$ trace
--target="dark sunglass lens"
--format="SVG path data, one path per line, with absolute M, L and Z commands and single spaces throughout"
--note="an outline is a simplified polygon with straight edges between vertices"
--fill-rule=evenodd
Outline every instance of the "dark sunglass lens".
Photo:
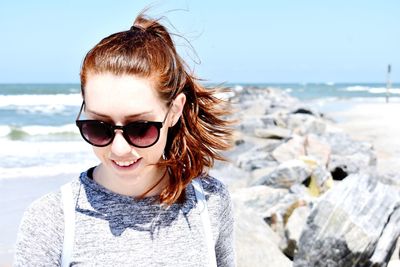
M 156 125 L 149 123 L 144 122 L 142 123 L 135 123 L 131 125 L 128 125 L 125 130 L 125 134 L 129 137 L 130 142 L 134 145 L 140 147 L 144 147 L 149 146 L 153 144 L 158 140 L 159 134 L 159 129 Z
M 105 124 L 99 121 L 92 121 L 90 122 L 86 122 L 82 124 L 81 130 L 84 137 L 89 143 L 100 146 L 105 145 L 110 142 L 111 138 L 112 140 L 113 133 L 109 127 Z

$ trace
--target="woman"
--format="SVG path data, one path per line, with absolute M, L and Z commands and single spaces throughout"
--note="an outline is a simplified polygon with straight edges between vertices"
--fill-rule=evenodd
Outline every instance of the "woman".
M 59 192 L 51 193 L 32 203 L 25 213 L 19 230 L 15 260 L 15 266 L 68 266 L 72 265 L 115 266 L 214 266 L 234 266 L 232 206 L 228 192 L 222 183 L 206 174 L 215 159 L 223 159 L 216 151 L 229 149 L 231 141 L 231 130 L 228 122 L 224 118 L 228 113 L 221 100 L 213 96 L 214 91 L 203 88 L 192 75 L 188 74 L 183 61 L 177 53 L 169 33 L 158 21 L 139 15 L 130 30 L 113 34 L 100 41 L 85 57 L 81 70 L 82 106 L 76 121 L 82 136 L 92 147 L 101 164 L 82 173 L 79 178 L 64 186 Z

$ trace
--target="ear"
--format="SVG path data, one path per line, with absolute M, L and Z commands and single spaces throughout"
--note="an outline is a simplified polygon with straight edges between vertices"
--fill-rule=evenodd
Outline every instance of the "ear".
M 173 102 L 172 110 L 172 116 L 170 122 L 170 127 L 172 127 L 177 123 L 179 119 L 182 114 L 186 101 L 186 97 L 184 93 L 181 93 L 177 95 Z

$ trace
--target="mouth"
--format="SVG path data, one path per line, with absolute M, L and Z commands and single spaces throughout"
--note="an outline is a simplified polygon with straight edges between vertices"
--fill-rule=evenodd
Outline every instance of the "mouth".
M 139 158 L 135 160 L 122 161 L 110 160 L 112 161 L 114 166 L 118 169 L 123 170 L 131 170 L 137 167 L 139 164 L 142 158 Z

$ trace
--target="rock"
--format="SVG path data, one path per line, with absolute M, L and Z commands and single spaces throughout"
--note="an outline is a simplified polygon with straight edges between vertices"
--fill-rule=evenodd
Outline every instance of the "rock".
M 290 137 L 291 135 L 291 131 L 287 129 L 279 127 L 272 127 L 274 128 L 260 129 L 255 129 L 255 136 L 262 138 L 279 139 L 286 139 Z
M 380 263 L 386 263 L 393 253 L 395 249 L 397 244 L 397 240 L 399 239 L 400 235 L 400 207 L 398 206 L 393 212 L 390 216 L 388 221 L 380 237 L 370 261 Z
M 270 152 L 276 147 L 282 143 L 278 140 L 268 140 L 267 144 L 254 147 L 247 151 L 241 154 L 237 158 L 237 166 L 247 171 L 249 171 L 260 168 L 277 166 L 278 164 L 272 156 Z
M 320 140 L 317 136 L 313 134 L 308 134 L 305 140 L 305 154 L 314 158 L 318 160 L 320 164 L 324 165 L 322 166 L 327 166 L 331 153 L 331 148 L 329 144 Z
M 278 146 L 272 153 L 273 158 L 279 162 L 281 163 L 288 160 L 297 159 L 300 157 L 305 155 L 305 140 L 302 136 L 294 135 L 293 137 L 286 142 Z
M 279 238 L 260 217 L 259 218 L 255 212 L 243 206 L 243 204 L 233 198 L 235 210 L 234 209 L 235 219 L 235 241 L 237 265 L 240 266 L 264 266 L 279 267 L 292 266 L 291 262 L 279 249 L 277 243 L 279 243 Z
M 389 261 L 389 262 L 387 266 L 388 267 L 400 267 L 400 260 L 393 260 Z
M 289 193 L 288 189 L 274 188 L 262 185 L 258 186 L 254 186 L 245 188 L 241 188 L 236 190 L 232 193 L 232 197 L 233 197 L 245 205 L 245 207 L 251 209 L 257 213 L 259 218 L 264 218 L 270 216 L 269 210 L 273 207 L 279 204 L 279 202 Z
M 251 117 L 245 116 L 247 117 L 242 118 L 240 123 L 238 126 L 240 131 L 246 134 L 253 134 L 256 128 L 257 129 L 262 128 L 264 127 L 264 123 L 260 118 L 256 117 Z
M 299 160 L 290 160 L 280 164 L 275 170 L 268 174 L 260 178 L 259 180 L 255 181 L 254 185 L 265 185 L 274 187 L 279 188 L 290 188 L 294 184 L 301 183 L 311 175 L 311 169 L 303 161 Z
M 350 174 L 358 173 L 359 171 L 363 170 L 372 166 L 376 166 L 376 162 L 371 158 L 369 154 L 359 153 L 355 153 L 350 155 L 331 155 L 330 161 L 328 165 L 328 170 L 333 173 L 333 172 L 341 170 L 345 174 L 344 177 Z
M 350 138 L 348 134 L 341 132 L 331 132 L 333 133 L 328 133 L 320 137 L 321 141 L 323 141 L 329 144 L 331 148 L 331 153 L 337 155 L 351 155 L 355 153 L 369 154 L 373 154 L 372 158 L 373 157 L 377 158 L 376 157 L 371 144 L 364 142 L 356 141 Z
M 287 228 L 285 232 L 287 241 L 286 247 L 283 248 L 284 253 L 290 258 L 293 258 L 298 249 L 298 245 L 301 233 L 306 223 L 307 218 L 311 211 L 308 206 L 300 206 L 294 210 L 289 218 L 285 228 Z
M 303 157 L 302 160 L 303 161 L 309 166 L 312 171 L 311 175 L 308 180 L 304 181 L 303 184 L 305 184 L 309 190 L 309 194 L 315 197 L 316 197 L 330 189 L 333 185 L 333 179 L 331 174 L 324 166 L 320 164 L 320 161 L 316 160 L 312 157 Z
M 312 133 L 319 135 L 321 135 L 325 133 L 327 128 L 326 124 L 323 120 L 323 119 L 307 114 L 288 114 L 287 119 L 286 117 L 287 124 L 287 128 L 291 129 L 296 133 L 303 136 L 307 134 Z
M 218 163 L 218 165 L 209 171 L 209 174 L 214 177 L 218 178 L 220 180 L 227 186 L 229 190 L 232 190 L 236 188 L 241 188 L 245 186 L 246 186 L 250 179 L 250 173 L 246 172 L 242 169 L 238 168 L 238 167 L 231 163 Z
M 333 179 L 331 173 L 324 167 L 320 165 L 318 165 L 312 172 L 311 176 L 311 180 L 309 185 L 308 187 L 311 195 L 316 197 L 326 192 L 333 187 Z
M 299 107 L 301 108 L 298 108 L 291 112 L 291 113 L 296 114 L 304 114 L 315 115 L 314 112 L 312 112 L 309 108 L 305 108 Z
M 385 266 L 391 256 L 390 252 L 393 247 L 400 229 L 400 188 L 382 182 L 379 176 L 372 172 L 365 172 L 350 176 L 322 196 L 309 216 L 305 227 L 301 235 L 299 243 L 299 250 L 294 259 L 293 266 L 373 266 Z

